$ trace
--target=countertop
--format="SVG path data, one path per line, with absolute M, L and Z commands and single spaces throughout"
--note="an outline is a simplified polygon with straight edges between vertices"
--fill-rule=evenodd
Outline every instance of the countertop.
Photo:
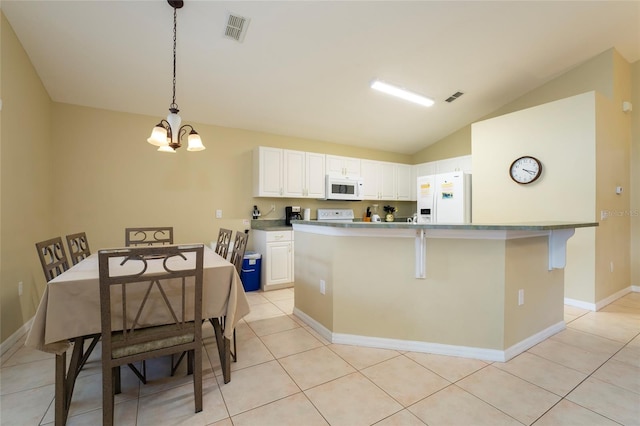
M 308 225 L 341 228 L 366 229 L 444 229 L 467 230 L 496 230 L 519 231 L 541 231 L 589 227 L 599 226 L 597 222 L 579 222 L 557 221 L 548 221 L 516 223 L 494 224 L 473 223 L 463 224 L 417 224 L 402 222 L 363 222 L 359 221 L 347 223 L 339 222 L 310 220 L 312 221 L 297 220 L 292 222 L 293 225 Z
M 292 226 L 287 226 L 284 219 L 255 219 L 251 221 L 251 230 L 274 231 L 291 231 L 293 230 Z

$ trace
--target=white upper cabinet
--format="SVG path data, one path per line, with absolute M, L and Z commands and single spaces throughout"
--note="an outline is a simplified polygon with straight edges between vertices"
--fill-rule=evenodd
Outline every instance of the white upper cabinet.
M 380 195 L 378 177 L 379 179 L 380 169 L 379 162 L 371 160 L 361 160 L 361 176 L 363 180 L 363 199 L 368 200 L 378 200 Z
M 382 162 L 380 164 L 380 172 L 378 182 L 379 191 L 380 195 L 379 199 L 384 200 L 397 200 L 396 185 L 397 180 L 396 171 L 396 164 L 392 163 Z
M 284 166 L 283 171 L 284 184 L 283 197 L 301 198 L 305 196 L 305 152 L 301 151 L 285 150 L 283 152 L 283 162 Z
M 413 191 L 413 181 L 416 181 L 413 178 L 413 169 L 411 165 L 401 164 L 396 164 L 396 192 L 397 200 L 403 200 L 407 201 L 412 200 Z
M 361 160 L 357 158 L 346 157 L 330 155 L 326 155 L 326 174 L 337 175 L 361 176 Z
M 468 156 L 463 156 L 440 160 L 436 161 L 436 173 L 438 174 L 458 171 L 462 171 L 466 173 L 472 173 L 471 168 L 472 163 L 471 159 L 471 155 L 466 155 Z
M 267 147 L 256 147 L 253 152 L 253 197 L 279 197 L 283 196 L 283 164 L 282 149 Z
M 325 186 L 325 155 L 316 153 L 291 150 L 283 150 L 283 179 L 284 183 L 283 196 L 291 198 L 323 198 Z
M 405 164 L 330 155 L 301 151 L 267 147 L 254 148 L 253 157 L 253 197 L 274 197 L 322 199 L 325 195 L 325 176 L 328 174 L 336 176 L 361 176 L 364 183 L 364 200 L 383 200 L 416 201 L 416 177 L 449 171 L 462 170 L 471 173 L 471 156 L 460 157 L 421 164 L 413 166 Z
M 436 167 L 436 163 L 438 162 L 434 161 L 433 162 L 429 162 L 420 164 L 414 166 L 416 178 L 421 176 L 425 176 L 437 174 Z
M 362 176 L 364 184 L 364 199 L 369 200 L 410 200 L 411 194 L 412 170 L 412 166 L 403 164 L 394 163 L 369 160 L 361 160 L 361 166 Z
M 311 198 L 325 198 L 325 154 L 306 152 L 306 176 L 305 180 L 306 186 L 306 197 Z

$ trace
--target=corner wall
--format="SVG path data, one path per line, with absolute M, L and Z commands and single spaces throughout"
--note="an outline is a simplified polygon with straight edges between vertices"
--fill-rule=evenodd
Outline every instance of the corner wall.
M 640 290 L 640 61 L 636 61 L 631 67 L 631 101 L 633 105 L 633 110 L 631 113 L 631 147 L 630 170 L 630 210 L 631 248 L 630 262 L 631 272 L 631 284 L 635 286 Z
M 596 222 L 596 92 L 585 94 L 541 105 L 472 124 L 473 200 L 474 222 L 485 223 L 554 221 L 559 220 L 567 221 Z M 567 243 L 567 266 L 565 270 L 565 297 L 586 301 L 593 303 L 596 284 L 595 265 L 596 258 L 595 237 L 597 231 L 592 228 L 581 228 Z M 543 166 L 542 176 L 531 185 L 519 185 L 511 180 L 508 173 L 509 166 L 516 159 L 525 155 L 531 155 L 539 159 Z
M 54 191 L 64 192 L 54 165 L 51 143 L 51 101 L 32 65 L 5 16 L 0 13 L 1 25 L 1 82 L 2 104 L 1 153 L 0 182 L 1 188 L 0 239 L 2 243 L 0 262 L 1 339 L 3 343 L 33 316 L 44 288 L 44 278 L 35 249 L 35 242 L 54 237 L 52 203 Z M 18 295 L 18 282 L 23 282 L 23 296 Z

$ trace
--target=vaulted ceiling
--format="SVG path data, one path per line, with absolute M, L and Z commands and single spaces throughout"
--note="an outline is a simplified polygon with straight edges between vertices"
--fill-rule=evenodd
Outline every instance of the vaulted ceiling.
M 177 16 L 177 101 L 184 122 L 198 122 L 410 154 L 420 150 L 613 46 L 631 63 L 640 59 L 640 1 L 201 1 L 187 0 Z M 173 24 L 173 10 L 166 1 L 26 1 L 3 0 L 1 6 L 53 101 L 161 117 L 166 116 L 171 101 Z M 434 107 L 420 107 L 371 90 L 368 84 L 376 78 L 417 91 L 436 100 Z M 228 14 L 250 19 L 243 42 L 224 37 Z M 451 104 L 444 100 L 457 91 L 465 93 Z

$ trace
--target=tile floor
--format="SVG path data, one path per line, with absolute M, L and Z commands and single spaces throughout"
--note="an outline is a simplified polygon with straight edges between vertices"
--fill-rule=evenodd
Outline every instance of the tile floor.
M 330 344 L 293 316 L 293 289 L 248 293 L 253 312 L 240 323 L 237 331 L 239 360 L 232 365 L 232 382 L 223 385 L 212 329 L 206 328 L 204 371 L 204 411 L 194 415 L 191 377 L 183 376 L 166 378 L 167 362 L 161 359 L 149 364 L 150 383 L 142 386 L 127 369 L 123 369 L 123 393 L 116 397 L 116 425 L 213 425 L 217 426 L 272 425 L 476 425 L 640 425 L 640 293 L 630 293 L 596 313 L 566 306 L 565 313 L 566 329 L 506 363 L 491 362 L 418 353 Z M 27 349 L 20 343 L 2 356 L 0 379 L 0 421 L 2 425 L 53 425 L 54 356 Z M 98 347 L 78 379 L 73 397 L 68 425 L 95 425 L 101 423 L 101 377 Z

